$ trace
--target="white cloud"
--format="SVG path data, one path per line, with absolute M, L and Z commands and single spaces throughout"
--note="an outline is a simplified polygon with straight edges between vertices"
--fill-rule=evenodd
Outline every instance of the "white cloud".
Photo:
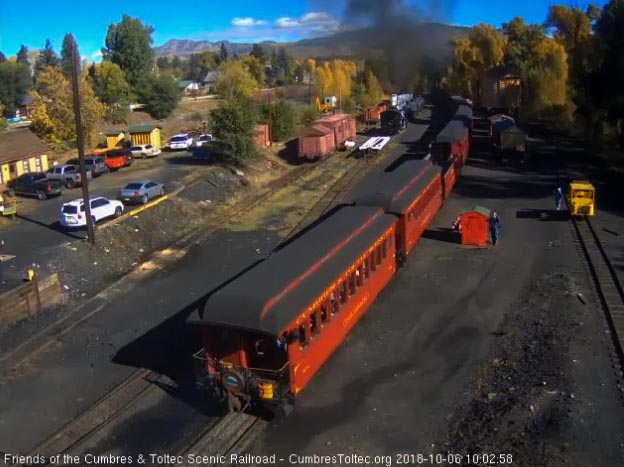
M 231 25 L 237 27 L 250 27 L 267 25 L 269 23 L 264 20 L 257 20 L 253 18 L 249 17 L 237 17 L 232 19 Z
M 322 32 L 329 32 L 337 30 L 339 26 L 339 22 L 326 12 L 309 12 L 298 18 L 284 17 L 278 18 L 274 23 L 274 27 L 281 29 L 292 29 L 296 28 L 300 30 Z

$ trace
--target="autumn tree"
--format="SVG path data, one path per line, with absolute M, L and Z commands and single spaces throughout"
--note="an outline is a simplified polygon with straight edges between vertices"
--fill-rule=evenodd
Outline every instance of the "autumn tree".
M 181 96 L 176 81 L 172 76 L 164 74 L 158 75 L 149 74 L 144 76 L 137 86 L 136 91 L 140 102 L 144 104 L 147 112 L 153 117 L 159 119 L 166 118 L 172 114 L 180 100 Z
M 31 129 L 44 140 L 54 145 L 60 146 L 75 145 L 76 141 L 76 130 L 74 122 L 72 83 L 65 77 L 59 67 L 47 67 L 41 71 L 31 95 L 33 99 L 33 108 Z M 104 115 L 105 107 L 96 97 L 87 79 L 87 73 L 83 72 L 80 78 L 79 89 L 83 130 L 86 147 L 93 147 L 95 137 L 94 130 L 96 124 Z
M 241 98 L 252 98 L 257 92 L 259 87 L 258 83 L 246 68 L 242 60 L 231 60 L 220 65 L 219 70 L 219 76 L 216 85 L 216 91 L 221 97 L 227 100 L 235 100 Z
M 124 14 L 120 23 L 109 25 L 105 39 L 105 46 L 102 50 L 103 58 L 117 64 L 124 72 L 131 86 L 136 86 L 143 77 L 151 73 L 154 56 L 151 34 L 154 28 L 142 24 L 140 20 Z
M 244 65 L 246 69 L 258 84 L 263 84 L 265 81 L 265 66 L 256 56 L 248 55 L 241 58 L 241 60 Z
M 571 111 L 569 96 L 567 90 L 568 70 L 567 55 L 563 47 L 556 40 L 546 37 L 542 25 L 524 23 L 522 18 L 516 17 L 512 21 L 503 24 L 503 29 L 507 37 L 507 44 L 504 63 L 519 70 L 522 78 L 522 98 L 524 110 L 535 115 L 550 113 L 558 108 L 563 112 L 559 117 L 569 119 Z
M 107 108 L 106 119 L 112 122 L 120 122 L 125 121 L 128 113 L 128 106 L 131 100 L 131 94 L 130 87 L 121 68 L 116 64 L 108 61 L 104 61 L 100 63 L 93 65 L 90 75 L 92 82 L 94 92 L 99 99 Z
M 486 70 L 496 66 L 502 62 L 504 56 L 505 38 L 491 26 L 486 24 L 478 24 L 467 34 L 451 39 L 452 57 L 451 66 L 446 78 L 449 88 L 467 97 L 475 98 L 477 94 L 477 85 L 479 77 Z
M 69 33 L 64 36 L 62 45 L 60 63 L 63 73 L 67 78 L 71 78 L 72 74 L 72 47 L 74 47 L 76 51 L 76 55 L 78 58 L 78 62 L 77 66 L 79 67 L 78 72 L 79 76 L 81 74 L 80 65 L 80 55 L 77 44 L 72 34 Z
M 365 78 L 366 100 L 366 105 L 375 105 L 381 102 L 385 98 L 384 92 L 376 76 L 369 70 L 366 74 Z
M 624 0 L 611 0 L 605 5 L 595 26 L 595 31 L 597 42 L 597 50 L 600 57 L 600 61 L 595 74 L 592 78 L 592 94 L 604 111 L 608 123 L 612 124 L 618 131 L 620 147 L 624 149 L 624 89 L 622 85 L 624 78 L 624 35 L 622 28 L 624 24 Z
M 592 29 L 592 24 L 599 16 L 599 11 L 595 5 L 590 4 L 585 11 L 575 7 L 568 7 L 560 5 L 551 6 L 544 26 L 551 31 L 553 37 L 565 50 L 568 57 L 569 75 L 569 91 L 576 108 L 576 119 L 584 128 L 586 133 L 590 134 L 600 119 L 601 113 L 591 92 L 590 85 L 591 75 L 600 62 L 595 52 L 596 44 Z

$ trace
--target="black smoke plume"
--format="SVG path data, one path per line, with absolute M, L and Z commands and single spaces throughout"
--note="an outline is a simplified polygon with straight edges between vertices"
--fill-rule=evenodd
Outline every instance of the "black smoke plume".
M 352 34 L 357 34 L 358 54 L 365 57 L 367 66 L 379 77 L 385 89 L 390 92 L 413 91 L 415 87 L 428 88 L 438 80 L 448 64 L 450 59 L 449 41 L 451 36 L 460 33 L 441 23 L 448 24 L 456 0 L 423 0 L 417 1 L 395 0 L 348 0 L 343 3 L 342 28 Z M 329 0 L 317 0 L 312 6 L 319 9 L 331 7 Z M 333 8 L 336 9 L 336 2 L 332 0 Z

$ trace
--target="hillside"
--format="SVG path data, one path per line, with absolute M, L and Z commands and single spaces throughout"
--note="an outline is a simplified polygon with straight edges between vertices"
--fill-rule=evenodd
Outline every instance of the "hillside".
M 465 28 L 437 23 L 413 23 L 408 25 L 404 24 L 397 28 L 367 28 L 340 32 L 333 35 L 302 40 L 290 43 L 279 43 L 271 41 L 260 42 L 262 46 L 268 49 L 283 45 L 292 56 L 299 57 L 362 56 L 371 51 L 392 52 L 401 49 L 407 49 L 411 52 L 417 51 L 417 55 L 429 57 L 437 61 L 447 59 L 449 52 L 449 40 L 454 36 L 463 32 Z M 199 52 L 204 50 L 217 51 L 223 42 L 230 54 L 244 55 L 251 50 L 253 43 L 235 43 L 227 41 L 198 41 L 173 39 L 154 49 L 157 56 L 175 55 L 184 56 Z

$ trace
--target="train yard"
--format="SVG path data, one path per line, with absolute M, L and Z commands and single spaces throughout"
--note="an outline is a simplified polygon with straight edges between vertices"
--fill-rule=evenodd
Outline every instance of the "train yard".
M 292 218 L 288 206 L 254 220 L 237 222 L 280 190 L 273 185 L 215 224 L 223 228 L 203 236 L 204 248 L 195 247 L 177 267 L 190 270 L 184 277 L 165 280 L 163 272 L 132 294 L 130 308 L 109 307 L 110 316 L 99 315 L 84 329 L 53 344 L 48 353 L 30 362 L 28 372 L 3 381 L 3 396 L 42 421 L 42 426 L 25 436 L 11 428 L 21 424 L 17 412 L 3 411 L 0 429 L 23 452 L 48 456 L 57 454 L 133 457 L 144 454 L 148 465 L 187 465 L 199 455 L 202 465 L 225 465 L 230 454 L 251 455 L 243 465 L 259 465 L 273 455 L 286 466 L 293 455 L 365 454 L 416 465 L 418 457 L 459 455 L 464 465 L 489 465 L 477 456 L 487 453 L 513 457 L 512 465 L 617 465 L 624 452 L 616 429 L 624 422 L 620 397 L 621 368 L 613 372 L 606 348 L 613 346 L 613 357 L 623 356 L 615 338 L 606 339 L 592 292 L 593 288 L 575 254 L 580 244 L 600 291 L 601 303 L 609 309 L 611 337 L 621 331 L 619 313 L 622 302 L 619 265 L 610 263 L 607 249 L 586 221 L 571 224 L 551 213 L 551 191 L 557 180 L 550 165 L 545 164 L 519 171 L 499 166 L 476 148 L 464 164 L 450 165 L 462 174 L 453 178 L 444 204 L 425 230 L 402 267 L 389 282 L 375 303 L 299 396 L 295 413 L 271 429 L 263 418 L 235 412 L 225 416 L 197 396 L 189 357 L 200 343 L 183 322 L 193 309 L 203 305 L 198 291 L 216 289 L 226 278 L 235 277 L 262 254 L 292 237 L 343 202 L 358 181 L 401 158 L 404 148 L 395 148 L 389 156 L 370 161 L 348 161 L 339 154 L 319 164 L 302 166 L 289 176 L 290 182 L 303 179 L 319 168 L 333 174 L 322 193 Z M 475 201 L 500 212 L 504 225 L 501 246 L 478 249 L 459 247 L 449 228 L 457 213 Z M 44 387 L 67 370 L 85 381 L 85 388 L 69 390 L 68 394 L 48 395 L 32 386 Z M 427 147 L 430 136 L 410 125 L 401 143 L 409 147 Z M 221 245 L 234 241 L 248 243 L 239 251 L 213 261 Z M 132 332 L 121 323 L 111 327 L 111 320 L 123 319 L 129 309 L 150 311 L 137 314 Z M 102 340 L 81 359 L 74 351 L 95 336 Z M 69 401 L 80 400 L 78 411 L 61 416 Z M 519 212 L 547 213 L 523 218 Z M 174 291 L 184 299 L 166 299 Z M 115 351 L 102 350 L 98 345 L 110 345 Z M 235 233 L 225 233 L 231 220 Z M 210 274 L 206 281 L 193 276 Z M 155 300 L 154 288 L 161 289 Z

